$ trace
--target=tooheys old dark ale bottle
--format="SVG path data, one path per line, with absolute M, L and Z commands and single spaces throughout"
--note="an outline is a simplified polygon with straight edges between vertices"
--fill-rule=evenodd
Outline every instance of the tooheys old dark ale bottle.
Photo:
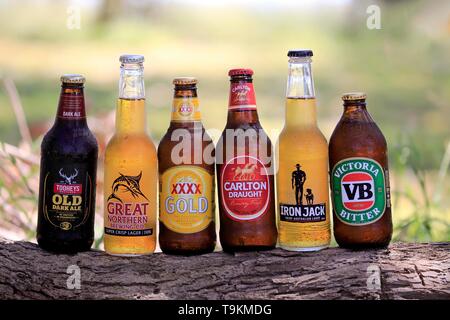
M 274 186 L 272 150 L 272 144 L 260 124 L 256 108 L 255 95 L 252 80 L 253 71 L 249 69 L 234 69 L 229 71 L 230 81 L 230 92 L 227 124 L 216 148 L 216 156 L 219 197 L 220 221 L 220 241 L 224 251 L 254 250 L 274 248 L 277 236 L 274 201 Z
M 83 88 L 85 79 L 80 75 L 65 75 L 61 76 L 62 86 L 57 115 L 54 125 L 44 137 L 41 147 L 41 157 L 37 239 L 39 246 L 47 250 L 59 252 L 75 252 L 89 249 L 93 243 L 95 206 L 96 174 L 98 148 L 96 139 L 87 126 L 85 108 Z
M 205 131 L 201 121 L 201 117 L 197 95 L 197 82 L 195 78 L 184 77 L 174 79 L 173 84 L 175 85 L 171 119 L 169 129 L 162 139 L 158 147 L 159 177 L 159 218 L 160 224 L 159 243 L 163 252 L 177 254 L 198 254 L 214 251 L 216 240 L 214 217 L 215 212 L 214 193 L 215 184 L 214 143 Z
M 329 145 L 329 155 L 334 221 L 334 233 L 336 241 L 340 246 L 353 248 L 382 247 L 389 245 L 392 233 L 392 226 L 387 149 L 387 143 L 382 133 L 369 114 L 366 108 L 366 95 L 362 93 L 349 93 L 342 96 L 344 103 L 344 112 L 332 135 Z

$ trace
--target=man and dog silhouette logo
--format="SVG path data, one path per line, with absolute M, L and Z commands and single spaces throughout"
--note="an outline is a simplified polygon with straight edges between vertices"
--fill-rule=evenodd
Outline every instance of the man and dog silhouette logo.
M 305 171 L 301 170 L 301 166 L 300 164 L 296 164 L 295 168 L 297 169 L 292 172 L 291 184 L 293 190 L 295 189 L 294 193 L 295 193 L 296 204 L 299 205 L 303 205 L 304 187 L 305 182 L 307 178 Z M 306 204 L 311 205 L 314 203 L 314 195 L 312 191 L 312 189 L 308 188 L 307 187 L 305 196 Z

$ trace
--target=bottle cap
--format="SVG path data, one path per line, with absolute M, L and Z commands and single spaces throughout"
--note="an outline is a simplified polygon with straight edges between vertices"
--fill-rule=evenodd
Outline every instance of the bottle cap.
M 85 77 L 79 74 L 65 74 L 60 77 L 60 81 L 63 83 L 81 84 L 85 83 Z
M 120 62 L 125 64 L 132 63 L 143 63 L 144 61 L 144 57 L 143 55 L 125 54 L 123 55 L 121 55 L 119 59 Z
M 178 77 L 174 79 L 173 82 L 174 85 L 188 85 L 197 84 L 197 79 L 193 77 Z
M 362 92 L 350 92 L 348 93 L 344 93 L 342 96 L 342 100 L 345 101 L 363 100 L 365 100 L 367 97 L 366 93 Z
M 228 76 L 229 75 L 231 77 L 235 76 L 246 75 L 252 76 L 254 72 L 253 71 L 252 69 L 247 69 L 241 68 L 239 69 L 233 69 L 229 70 Z
M 313 56 L 313 51 L 309 49 L 291 49 L 290 51 L 289 49 L 287 56 L 290 57 L 309 57 Z

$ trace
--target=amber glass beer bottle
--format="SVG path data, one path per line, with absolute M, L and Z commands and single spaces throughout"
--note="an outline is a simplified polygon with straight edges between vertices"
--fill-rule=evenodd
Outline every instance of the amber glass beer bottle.
M 104 184 L 104 239 L 105 251 L 110 254 L 131 256 L 154 253 L 156 245 L 156 203 L 157 181 L 157 162 L 155 145 L 147 133 L 146 126 L 145 97 L 143 69 L 144 57 L 139 55 L 122 55 L 120 59 L 121 67 L 119 86 L 119 96 L 116 113 L 116 131 L 107 146 L 105 153 Z
M 44 137 L 41 147 L 40 182 L 37 233 L 37 240 L 40 247 L 50 251 L 69 253 L 90 249 L 94 239 L 94 226 L 97 164 L 98 147 L 96 139 L 89 129 L 86 120 L 84 96 L 84 77 L 80 75 L 68 74 L 61 77 L 62 84 L 57 115 L 53 126 Z
M 202 125 L 197 92 L 197 79 L 188 77 L 174 79 L 173 84 L 175 85 L 170 126 L 161 141 L 158 148 L 159 176 L 159 216 L 160 226 L 159 241 L 162 251 L 166 253 L 190 255 L 214 251 L 216 240 L 214 217 L 215 212 L 214 191 L 215 187 L 214 144 Z
M 220 241 L 224 251 L 232 252 L 237 251 L 270 249 L 276 245 L 277 234 L 275 213 L 272 147 L 270 140 L 262 128 L 258 118 L 255 96 L 252 80 L 253 71 L 249 69 L 234 69 L 229 71 L 230 81 L 230 93 L 227 123 L 216 148 L 217 176 L 219 194 L 218 194 L 220 214 Z
M 296 251 L 315 251 L 329 246 L 331 234 L 330 225 L 328 179 L 328 149 L 327 142 L 317 125 L 315 93 L 311 68 L 311 58 L 314 53 L 310 50 L 290 50 L 288 54 L 289 60 L 289 71 L 287 84 L 285 125 L 279 137 L 278 145 L 278 167 L 277 180 L 279 242 L 280 248 Z
M 366 93 L 357 92 L 344 94 L 342 98 L 344 102 L 344 112 L 331 137 L 329 146 L 330 164 L 330 181 L 332 193 L 334 225 L 334 234 L 337 242 L 341 247 L 358 248 L 383 247 L 388 245 L 391 239 L 393 228 L 392 224 L 387 149 L 387 143 L 382 133 L 366 109 Z

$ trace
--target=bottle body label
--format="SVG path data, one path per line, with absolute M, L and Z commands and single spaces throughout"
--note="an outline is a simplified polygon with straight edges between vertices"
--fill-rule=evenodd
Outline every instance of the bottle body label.
M 43 181 L 42 204 L 42 211 L 46 221 L 59 230 L 66 231 L 74 230 L 84 225 L 93 213 L 92 211 L 95 205 L 95 198 L 94 194 L 95 190 L 95 176 L 89 174 L 88 165 L 84 164 L 73 164 L 63 163 L 65 164 L 53 165 L 48 170 L 44 171 Z
M 333 168 L 331 173 L 333 200 L 333 204 L 336 215 L 342 222 L 351 225 L 365 225 L 373 223 L 380 219 L 383 215 L 386 209 L 387 197 L 386 181 L 383 167 L 377 161 L 367 158 L 348 158 L 337 163 Z
M 256 220 L 266 213 L 269 205 L 271 189 L 268 171 L 264 164 L 259 159 L 246 155 L 233 158 L 226 163 L 222 168 L 221 179 L 220 183 L 222 202 L 228 217 L 234 220 L 243 221 Z
M 277 177 L 279 214 L 279 242 L 282 247 L 293 248 L 308 248 L 323 247 L 328 245 L 331 237 L 328 199 L 329 195 L 328 190 L 328 163 L 326 151 L 316 150 L 312 158 L 305 158 L 299 159 L 297 150 L 288 144 L 286 148 L 280 148 L 280 165 Z
M 160 177 L 160 221 L 169 229 L 175 232 L 185 234 L 190 234 L 199 232 L 207 228 L 214 219 L 214 177 L 206 170 L 197 166 L 176 166 L 165 171 Z
M 106 204 L 105 226 L 104 230 L 107 235 L 132 237 L 135 236 L 149 236 L 153 234 L 152 221 L 150 221 L 149 216 L 151 209 L 149 198 L 141 189 L 141 179 L 144 178 L 141 170 L 137 175 L 127 175 L 120 173 L 112 184 L 109 196 L 107 197 Z

